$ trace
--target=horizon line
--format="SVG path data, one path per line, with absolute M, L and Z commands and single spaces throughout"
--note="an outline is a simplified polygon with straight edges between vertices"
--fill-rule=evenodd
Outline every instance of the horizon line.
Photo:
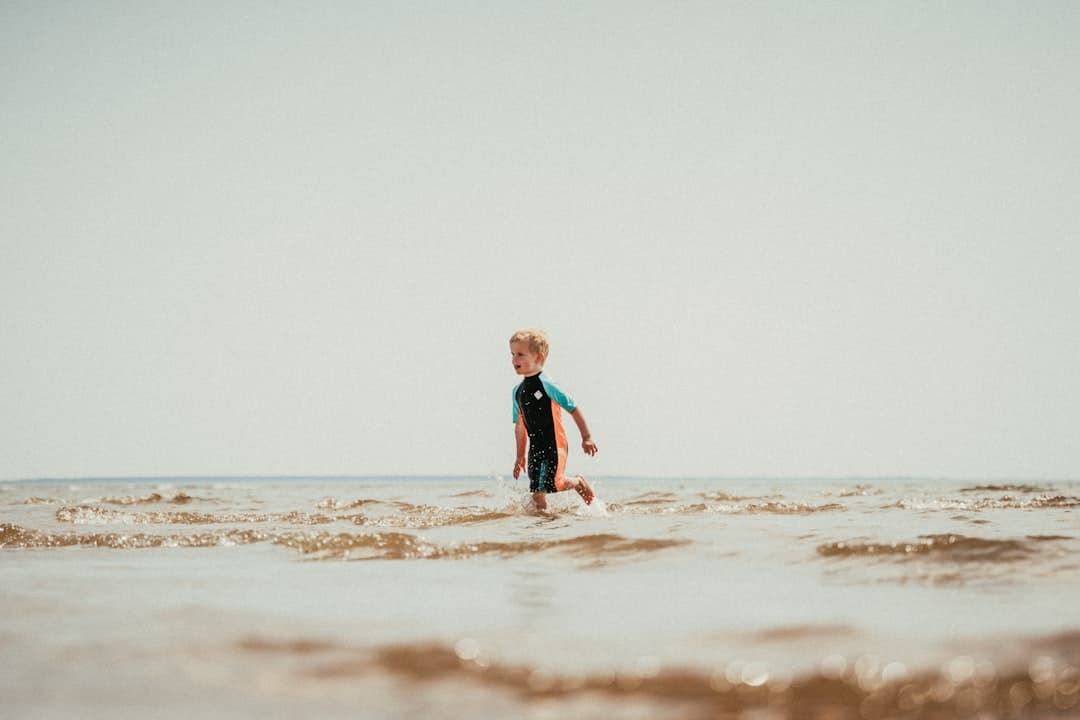
M 364 473 L 360 474 L 340 473 L 312 474 L 245 474 L 111 475 L 19 477 L 0 478 L 0 483 L 35 482 L 87 482 L 156 480 L 161 481 L 253 480 L 292 480 L 301 481 L 324 480 L 426 480 L 475 478 L 499 480 L 506 479 L 506 475 L 489 473 L 456 473 L 444 474 L 422 473 Z M 1041 476 L 1019 475 L 997 476 L 886 474 L 841 474 L 833 475 L 819 474 L 797 475 L 769 474 L 731 474 L 703 475 L 699 474 L 665 475 L 646 474 L 636 475 L 617 474 L 592 474 L 595 479 L 614 480 L 654 479 L 659 480 L 787 481 L 879 481 L 884 480 L 983 482 L 1072 482 L 1078 480 L 1077 476 Z

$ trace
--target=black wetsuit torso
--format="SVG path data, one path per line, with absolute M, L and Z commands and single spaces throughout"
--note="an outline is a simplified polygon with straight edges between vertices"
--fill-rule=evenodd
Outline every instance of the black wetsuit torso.
M 573 412 L 575 406 L 572 399 L 541 373 L 524 379 L 514 390 L 515 421 L 523 424 L 529 440 L 527 469 L 530 480 L 530 492 L 558 492 L 558 482 L 565 466 L 567 451 L 567 442 L 561 419 L 561 407 Z

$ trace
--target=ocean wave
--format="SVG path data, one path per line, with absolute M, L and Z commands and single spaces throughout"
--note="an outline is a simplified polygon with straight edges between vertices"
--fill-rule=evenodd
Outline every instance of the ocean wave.
M 1041 495 L 1033 498 L 1021 499 L 1006 495 L 998 498 L 981 498 L 971 499 L 949 498 L 905 498 L 881 507 L 883 509 L 972 511 L 1006 509 L 1064 509 L 1080 507 L 1080 498 L 1074 496 L 1054 495 Z
M 963 488 L 958 491 L 963 492 L 1011 492 L 1034 493 L 1046 493 L 1050 492 L 1050 488 L 1043 486 L 1028 484 L 1014 484 L 1007 483 L 1003 484 L 995 484 L 979 485 Z
M 178 492 L 168 497 L 156 492 L 143 495 L 131 495 L 109 496 L 94 500 L 86 500 L 85 503 L 96 502 L 114 505 L 126 506 L 163 503 L 178 505 L 183 505 L 193 502 L 206 502 L 205 499 L 193 497 L 183 492 Z M 42 504 L 64 504 L 72 501 L 49 497 L 32 496 L 25 499 L 22 503 L 27 505 Z
M 704 493 L 699 493 L 699 497 L 709 502 L 741 502 L 751 500 L 765 499 L 772 496 L 743 496 L 733 495 L 723 492 L 706 492 Z
M 823 491 L 822 495 L 828 497 L 863 497 L 873 495 L 880 495 L 884 493 L 884 490 L 863 484 L 859 484 L 849 488 L 845 488 L 834 491 Z
M 480 524 L 504 519 L 521 513 L 480 507 L 441 507 L 400 503 L 399 512 L 383 515 L 344 514 L 336 515 L 295 511 L 271 513 L 211 513 L 191 511 L 126 511 L 87 505 L 60 508 L 54 515 L 59 522 L 86 525 L 125 524 L 155 524 L 190 525 L 272 523 L 307 526 L 332 524 L 339 521 L 357 525 L 411 529 L 427 529 L 447 526 Z M 349 509 L 357 506 L 356 502 L 341 506 Z
M 441 544 L 428 541 L 407 533 L 385 532 L 372 534 L 328 533 L 295 534 L 279 536 L 275 542 L 295 549 L 313 559 L 337 559 L 360 560 L 383 559 L 464 559 L 487 555 L 509 557 L 546 551 L 555 551 L 589 560 L 587 566 L 600 566 L 613 559 L 624 559 L 686 544 L 687 540 L 644 538 L 628 538 L 613 534 L 593 534 L 564 539 L 508 542 L 487 541 Z
M 449 507 L 396 501 L 388 504 L 393 506 L 396 512 L 369 515 L 364 517 L 356 516 L 351 519 L 354 523 L 368 526 L 408 529 L 428 529 L 449 526 L 478 524 L 497 521 L 524 514 L 521 507 L 494 508 L 477 506 L 463 506 Z
M 816 550 L 821 555 L 832 558 L 873 557 L 900 558 L 926 557 L 957 562 L 1013 562 L 1026 559 L 1038 552 L 1037 544 L 1072 539 L 1064 536 L 1028 536 L 1023 539 L 988 539 L 951 534 L 921 535 L 917 540 L 905 542 L 859 542 L 839 541 L 819 545 Z
M 293 549 L 310 560 L 386 560 L 465 559 L 488 555 L 506 557 L 552 551 L 584 559 L 584 567 L 598 567 L 614 560 L 631 559 L 665 549 L 687 544 L 687 540 L 647 538 L 629 538 L 613 534 L 593 534 L 555 540 L 504 542 L 488 541 L 453 543 L 436 543 L 411 534 L 398 532 L 358 533 L 298 532 L 271 533 L 248 529 L 232 529 L 190 534 L 106 533 L 52 533 L 5 523 L 0 525 L 0 548 L 52 548 L 82 546 L 122 549 L 209 547 L 239 545 L 266 542 Z
M 323 510 L 332 510 L 337 511 L 354 509 L 362 507 L 366 505 L 381 504 L 382 501 L 374 499 L 360 499 L 349 502 L 344 502 L 332 497 L 328 497 L 319 502 L 317 508 Z
M 365 518 L 363 524 L 370 526 L 422 529 L 459 525 L 469 525 L 498 521 L 520 514 L 506 510 L 494 510 L 483 508 L 442 508 L 427 506 L 414 506 L 413 511 L 399 514 Z
M 764 504 L 750 504 L 742 506 L 734 511 L 749 514 L 788 514 L 797 515 L 830 512 L 846 511 L 847 507 L 838 503 L 829 503 L 821 505 L 814 505 L 799 503 L 769 502 Z
M 466 497 L 493 497 L 492 494 L 484 490 L 472 490 L 470 491 L 464 491 L 456 493 L 450 496 L 455 498 Z
M 98 547 L 116 549 L 140 549 L 170 547 L 182 548 L 244 545 L 265 541 L 269 536 L 256 531 L 235 529 L 208 533 L 161 535 L 141 533 L 128 534 L 118 533 L 51 533 L 5 523 L 0 525 L 0 548 L 56 548 L 77 546 Z
M 626 507 L 663 505 L 675 502 L 678 498 L 677 494 L 669 492 L 652 491 L 636 496 L 622 502 L 621 505 Z
M 55 516 L 58 521 L 75 524 L 174 524 L 187 525 L 265 523 L 271 522 L 304 525 L 330 524 L 340 518 L 327 515 L 317 515 L 301 512 L 269 513 L 265 514 L 243 513 L 228 513 L 216 514 L 187 511 L 160 511 L 130 512 L 83 505 L 75 507 L 65 507 L 56 511 Z
M 106 497 L 98 501 L 108 504 L 121 505 L 126 506 L 130 505 L 153 504 L 165 502 L 171 504 L 188 504 L 198 499 L 183 492 L 179 492 L 167 499 L 159 493 L 155 492 L 147 495 L 139 496 L 128 496 Z
M 670 505 L 655 504 L 633 507 L 629 507 L 624 503 L 611 503 L 607 506 L 609 511 L 618 513 L 639 514 L 687 514 L 710 513 L 733 515 L 763 515 L 767 514 L 788 515 L 803 515 L 826 512 L 846 512 L 847 507 L 839 503 L 829 503 L 821 505 L 815 505 L 804 503 L 771 501 L 763 503 L 736 504 L 732 503 L 697 503 Z

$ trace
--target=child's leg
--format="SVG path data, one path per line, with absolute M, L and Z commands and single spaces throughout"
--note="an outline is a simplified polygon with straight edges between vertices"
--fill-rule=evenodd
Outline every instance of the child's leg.
M 578 475 L 572 478 L 564 478 L 560 489 L 572 489 L 579 493 L 586 504 L 591 504 L 594 498 L 594 492 L 589 484 L 583 476 Z
M 530 480 L 530 492 L 532 493 L 534 505 L 537 511 L 546 511 L 548 506 L 545 493 L 557 491 L 558 487 L 558 459 L 554 448 L 545 449 L 530 446 L 527 468 Z

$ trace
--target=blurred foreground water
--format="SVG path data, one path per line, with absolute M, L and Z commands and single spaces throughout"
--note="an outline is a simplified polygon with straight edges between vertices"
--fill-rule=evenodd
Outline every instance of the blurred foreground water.
M 1080 718 L 1080 482 L 994 482 L 898 479 L 846 480 L 598 479 L 592 507 L 568 492 L 554 497 L 549 514 L 533 513 L 522 481 L 476 478 L 208 479 L 0 482 L 0 693 L 4 718 L 235 718 L 239 717 L 490 718 Z

